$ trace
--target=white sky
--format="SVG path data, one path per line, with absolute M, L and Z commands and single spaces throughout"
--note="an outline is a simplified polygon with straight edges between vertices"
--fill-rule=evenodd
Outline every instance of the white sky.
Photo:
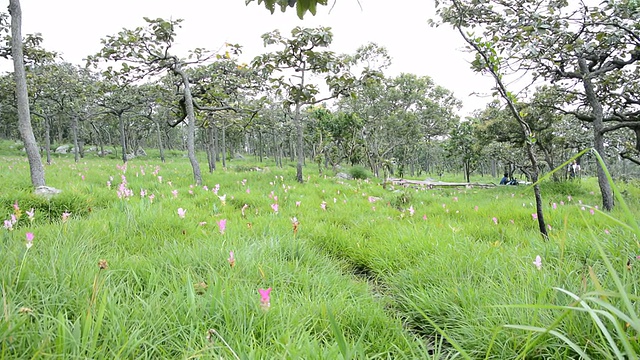
M 226 42 L 243 45 L 243 61 L 249 62 L 254 56 L 265 52 L 260 35 L 278 28 L 284 36 L 290 36 L 290 30 L 296 26 L 310 27 L 330 26 L 335 34 L 330 50 L 339 53 L 354 53 L 359 46 L 373 42 L 387 48 L 393 62 L 386 75 L 393 76 L 403 72 L 430 76 L 440 85 L 452 91 L 465 104 L 459 115 L 465 116 L 488 103 L 493 83 L 491 79 L 472 72 L 468 63 L 473 56 L 463 51 L 463 41 L 457 33 L 450 28 L 431 28 L 426 21 L 434 16 L 434 1 L 414 0 L 391 1 L 383 0 L 360 0 L 361 8 L 356 0 L 338 0 L 330 13 L 330 6 L 319 6 L 317 16 L 307 14 L 304 20 L 299 20 L 293 8 L 283 14 L 278 8 L 272 16 L 263 6 L 254 2 L 245 7 L 245 0 L 40 0 L 21 0 L 23 15 L 23 34 L 39 32 L 43 35 L 45 48 L 62 54 L 64 60 L 76 64 L 83 64 L 82 59 L 100 49 L 100 39 L 115 34 L 123 28 L 134 28 L 145 24 L 143 17 L 183 19 L 182 28 L 177 31 L 176 56 L 186 56 L 189 49 L 200 47 L 212 50 L 218 49 Z M 0 0 L 3 10 L 7 8 L 9 0 Z M 484 96 L 470 95 L 478 92 Z

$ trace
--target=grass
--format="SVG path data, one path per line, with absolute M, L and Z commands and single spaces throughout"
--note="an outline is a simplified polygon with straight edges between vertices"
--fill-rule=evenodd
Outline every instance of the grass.
M 384 189 L 374 180 L 341 180 L 317 175 L 307 167 L 308 182 L 296 184 L 294 168 L 233 160 L 227 169 L 203 175 L 206 188 L 193 186 L 190 165 L 182 156 L 170 157 L 165 164 L 150 158 L 132 159 L 125 170 L 117 159 L 87 158 L 75 165 L 72 155 L 58 157 L 46 168 L 48 185 L 64 190 L 49 202 L 30 195 L 27 161 L 3 149 L 0 178 L 0 216 L 9 220 L 17 200 L 21 215 L 11 232 L 0 228 L 0 283 L 1 289 L 0 358 L 16 359 L 39 357 L 88 358 L 170 358 L 407 359 L 483 358 L 574 359 L 580 351 L 592 358 L 617 358 L 613 343 L 621 355 L 638 352 L 637 295 L 640 266 L 637 234 L 615 220 L 627 216 L 617 207 L 610 217 L 594 209 L 599 200 L 594 179 L 562 184 L 542 183 L 546 217 L 551 227 L 549 240 L 544 242 L 537 230 L 532 195 L 525 187 L 503 187 L 491 189 Z M 619 320 L 597 323 L 583 304 L 605 311 L 604 298 L 612 304 L 608 311 Z M 636 185 L 618 184 L 632 210 L 640 198 Z M 269 310 L 262 309 L 258 289 L 272 288 Z M 123 175 L 132 197 L 117 197 Z M 34 233 L 33 248 L 25 248 L 25 233 Z M 33 222 L 29 221 L 24 211 L 36 208 Z M 538 254 L 543 259 L 540 270 L 532 263 Z M 232 250 L 237 260 L 232 268 L 227 260 Z M 221 219 L 228 220 L 223 234 L 217 225 Z M 187 209 L 184 219 L 178 216 L 177 208 Z M 100 259 L 109 263 L 105 270 L 98 266 Z M 300 222 L 294 233 L 292 217 Z M 607 338 L 603 329 L 617 335 Z M 65 222 L 62 213 L 72 213 Z

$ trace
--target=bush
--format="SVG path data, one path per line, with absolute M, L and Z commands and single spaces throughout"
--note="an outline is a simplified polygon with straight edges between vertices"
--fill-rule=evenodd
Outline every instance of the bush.
M 368 178 L 371 176 L 368 170 L 361 166 L 354 166 L 348 170 L 349 176 L 350 174 L 353 179 L 358 179 L 363 180 Z

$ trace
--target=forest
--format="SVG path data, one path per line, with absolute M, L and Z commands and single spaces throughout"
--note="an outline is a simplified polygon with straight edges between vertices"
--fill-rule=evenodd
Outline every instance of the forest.
M 331 27 L 296 27 L 286 33 L 276 30 L 263 34 L 264 52 L 244 63 L 242 44 L 227 43 L 220 49 L 195 48 L 185 54 L 174 53 L 184 19 L 143 18 L 138 26 L 102 38 L 100 50 L 78 65 L 63 61 L 55 49 L 44 49 L 41 34 L 22 34 L 20 1 L 10 0 L 9 12 L 0 14 L 1 56 L 14 62 L 12 71 L 0 75 L 0 196 L 0 216 L 6 216 L 0 244 L 3 316 L 0 326 L 0 358 L 49 357 L 108 358 L 429 358 L 636 359 L 640 326 L 638 303 L 638 183 L 640 156 L 640 3 L 636 0 L 616 0 L 596 4 L 558 0 L 439 0 L 430 26 L 449 28 L 463 39 L 474 59 L 469 65 L 476 73 L 493 78 L 492 101 L 466 117 L 459 116 L 464 101 L 428 76 L 387 74 L 392 59 L 386 48 L 372 41 L 351 54 L 333 53 Z M 265 6 L 264 16 L 279 10 L 301 18 L 315 15 L 318 6 L 330 6 L 326 0 L 248 0 L 246 6 Z M 420 186 L 424 180 L 451 184 L 447 187 Z M 46 197 L 33 194 L 44 187 L 58 194 Z M 498 185 L 503 176 L 519 186 Z

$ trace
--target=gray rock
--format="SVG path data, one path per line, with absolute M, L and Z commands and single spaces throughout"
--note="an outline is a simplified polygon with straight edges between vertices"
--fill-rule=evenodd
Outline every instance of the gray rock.
M 337 178 L 351 180 L 352 178 L 352 176 L 346 173 L 340 172 L 336 174 L 336 176 Z
M 147 156 L 147 154 L 143 148 L 138 148 L 136 152 L 136 156 L 140 157 L 141 156 Z
M 134 154 L 126 154 L 125 157 L 126 160 L 128 161 L 133 159 L 137 156 Z
M 57 147 L 55 151 L 55 153 L 60 154 L 67 154 L 69 150 L 72 147 L 69 145 L 62 145 L 58 147 Z
M 37 196 L 41 196 L 46 198 L 49 199 L 58 194 L 62 192 L 62 190 L 47 186 L 40 186 L 35 188 L 35 193 Z

